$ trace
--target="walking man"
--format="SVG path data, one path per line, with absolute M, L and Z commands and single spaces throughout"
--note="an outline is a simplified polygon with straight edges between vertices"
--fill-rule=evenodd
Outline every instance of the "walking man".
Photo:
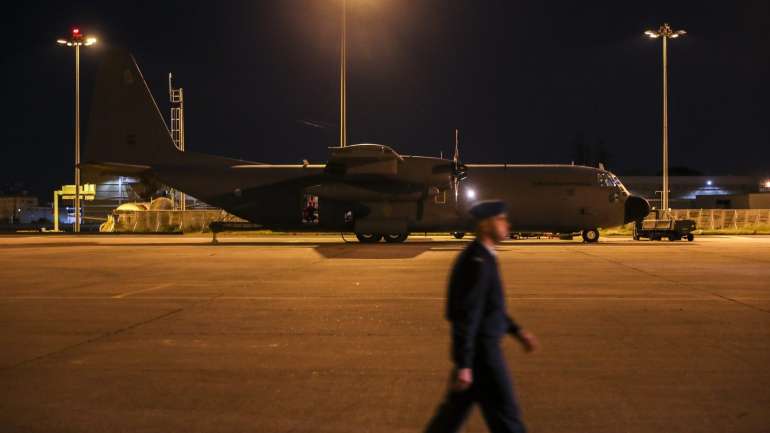
M 476 223 L 476 238 L 457 258 L 449 281 L 446 315 L 451 324 L 452 354 L 454 366 L 450 379 L 450 387 L 442 403 L 426 428 L 426 433 L 457 433 L 467 418 L 474 403 L 478 403 L 490 433 L 524 433 L 525 429 L 500 344 L 501 338 L 508 333 L 520 342 L 527 353 L 537 349 L 538 343 L 534 335 L 524 330 L 507 315 L 494 245 L 508 236 L 510 228 L 505 204 L 500 201 L 485 201 L 477 204 L 469 210 Z

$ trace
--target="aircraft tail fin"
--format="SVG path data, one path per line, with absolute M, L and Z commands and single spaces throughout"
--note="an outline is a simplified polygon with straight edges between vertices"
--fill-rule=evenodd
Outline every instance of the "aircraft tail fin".
M 85 165 L 98 163 L 111 165 L 140 166 L 151 166 L 169 162 L 177 158 L 180 152 L 176 149 L 165 121 L 133 57 L 127 50 L 115 49 L 106 53 L 96 79 L 86 140 L 84 144 L 83 161 Z

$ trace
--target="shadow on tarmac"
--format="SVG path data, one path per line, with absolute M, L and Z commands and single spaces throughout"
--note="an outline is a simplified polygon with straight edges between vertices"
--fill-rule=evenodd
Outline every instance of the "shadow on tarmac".
M 435 244 L 434 242 L 407 243 L 398 245 L 364 245 L 354 242 L 346 244 L 320 244 L 315 247 L 315 251 L 325 258 L 330 259 L 403 259 L 414 258 L 432 249 Z

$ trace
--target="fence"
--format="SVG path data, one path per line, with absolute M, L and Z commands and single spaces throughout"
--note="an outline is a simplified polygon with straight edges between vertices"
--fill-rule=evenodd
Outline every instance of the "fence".
M 770 209 L 673 209 L 671 212 L 676 219 L 691 219 L 695 221 L 699 230 L 733 230 L 766 228 L 770 226 Z
M 188 210 L 184 211 L 176 210 L 116 211 L 100 227 L 100 231 L 105 232 L 150 233 L 179 232 L 209 232 L 209 224 L 216 221 L 231 222 L 243 222 L 245 221 L 222 210 L 215 209 L 213 210 Z
M 117 211 L 100 227 L 100 231 L 140 233 L 181 232 L 207 232 L 210 223 L 215 221 L 232 222 L 246 222 L 222 210 L 148 210 L 146 211 Z M 671 214 L 678 219 L 691 219 L 695 221 L 699 230 L 741 230 L 770 229 L 770 209 L 672 209 Z

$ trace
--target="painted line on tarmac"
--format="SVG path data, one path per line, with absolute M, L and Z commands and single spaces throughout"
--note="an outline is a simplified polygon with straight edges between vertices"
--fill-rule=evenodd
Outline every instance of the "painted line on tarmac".
M 138 290 L 124 293 L 112 296 L 112 298 L 117 299 L 123 298 L 129 296 L 140 293 L 166 288 L 173 285 L 175 283 L 165 283 Z
M 701 293 L 707 294 L 716 298 L 736 304 L 763 313 L 770 314 L 770 310 L 747 303 L 747 301 L 752 301 L 757 299 L 742 298 L 738 297 L 732 297 L 713 292 L 698 285 L 691 283 L 677 280 L 634 266 L 621 262 L 622 261 L 588 253 L 584 251 L 575 251 L 578 253 L 589 257 L 598 258 L 607 262 L 615 264 L 658 279 L 683 287 L 687 287 Z
M 698 298 L 690 297 L 631 297 L 627 298 L 621 297 L 506 297 L 506 300 L 519 302 L 536 301 L 584 301 L 588 302 L 601 301 L 624 302 L 622 301 L 647 302 L 671 301 L 678 302 L 720 302 L 719 298 L 707 297 Z M 401 301 L 405 300 L 424 301 L 446 301 L 445 297 L 371 297 L 349 296 L 226 296 L 218 296 L 215 300 L 264 300 L 268 301 L 281 300 L 345 300 L 368 301 Z M 0 301 L 27 300 L 104 300 L 119 299 L 118 296 L 8 296 L 0 297 Z M 183 296 L 131 296 L 131 300 L 187 300 L 210 299 L 211 296 Z M 745 301 L 770 301 L 770 298 L 748 298 L 738 297 L 733 299 Z
M 22 360 L 12 365 L 5 367 L 0 367 L 0 372 L 9 370 L 67 352 L 95 342 L 109 338 L 123 333 L 153 322 L 165 319 L 183 311 L 188 308 L 207 303 L 217 298 L 216 294 L 215 296 L 201 299 L 201 301 L 193 302 L 192 305 L 176 308 L 156 316 L 113 330 L 108 331 L 101 334 L 67 346 L 30 358 Z

